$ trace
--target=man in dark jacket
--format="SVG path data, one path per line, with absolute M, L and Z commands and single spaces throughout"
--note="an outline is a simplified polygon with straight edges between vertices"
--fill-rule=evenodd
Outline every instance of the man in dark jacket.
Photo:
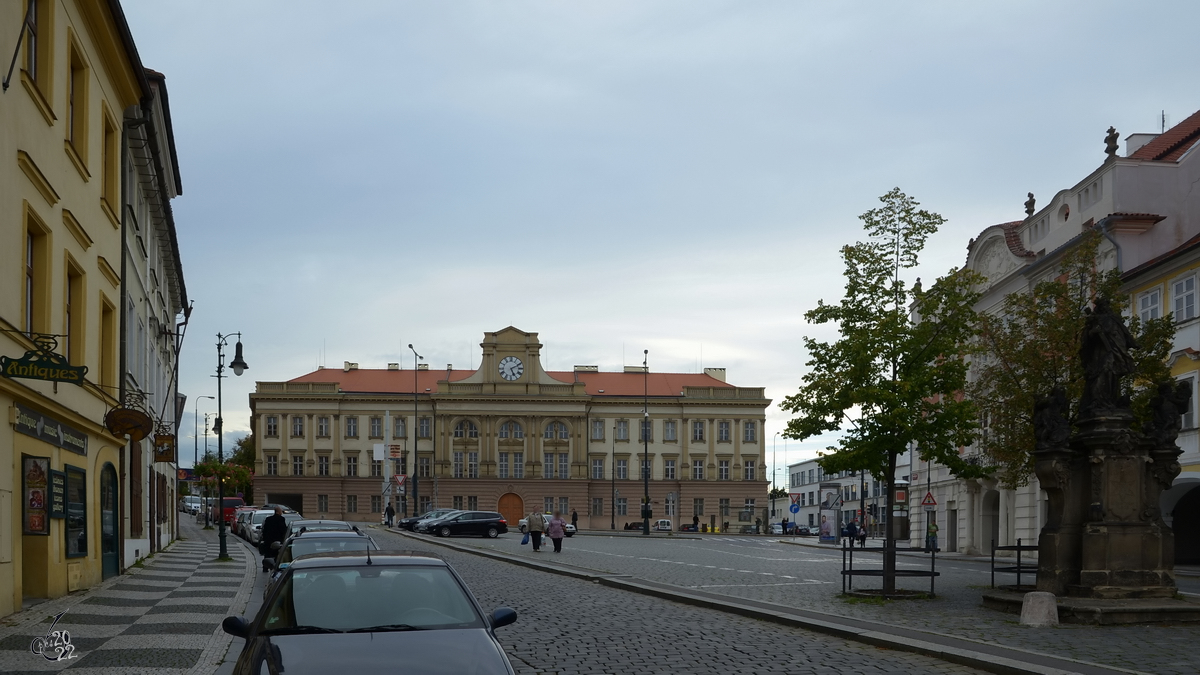
M 266 558 L 273 558 L 275 554 L 271 544 L 277 542 L 283 544 L 288 528 L 287 520 L 283 517 L 283 508 L 276 506 L 274 514 L 265 519 L 262 526 L 262 536 L 260 544 L 260 552 L 263 557 L 263 572 L 269 571 L 266 562 Z
M 395 511 L 390 501 L 389 502 L 385 510 L 386 522 L 387 526 L 389 527 L 393 526 L 393 522 Z

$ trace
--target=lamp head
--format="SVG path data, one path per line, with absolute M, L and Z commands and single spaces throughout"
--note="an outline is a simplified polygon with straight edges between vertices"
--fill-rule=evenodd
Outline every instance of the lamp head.
M 236 343 L 235 352 L 235 356 L 233 360 L 230 364 L 230 368 L 234 371 L 235 375 L 240 376 L 248 367 L 243 357 L 242 350 L 242 344 L 240 340 Z

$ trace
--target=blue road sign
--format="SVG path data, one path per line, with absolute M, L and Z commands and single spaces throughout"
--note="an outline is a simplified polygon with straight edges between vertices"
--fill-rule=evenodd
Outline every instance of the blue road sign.
M 798 513 L 800 509 L 799 505 L 793 503 L 790 507 L 790 512 L 794 514 Z

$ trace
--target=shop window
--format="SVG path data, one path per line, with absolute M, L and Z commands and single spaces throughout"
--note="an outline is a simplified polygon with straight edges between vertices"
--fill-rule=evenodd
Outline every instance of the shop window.
M 88 553 L 87 526 L 86 471 L 74 467 L 66 466 L 66 521 L 65 525 L 66 541 L 66 558 L 85 557 Z

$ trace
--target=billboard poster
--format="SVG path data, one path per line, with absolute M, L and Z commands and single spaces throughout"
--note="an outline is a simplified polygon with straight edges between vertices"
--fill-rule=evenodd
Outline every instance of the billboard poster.
M 819 542 L 823 544 L 837 544 L 840 539 L 840 528 L 839 523 L 840 513 L 843 505 L 842 488 L 841 483 L 820 483 L 819 518 Z
M 50 471 L 48 458 L 23 456 L 22 471 L 23 480 L 22 503 L 23 534 L 42 535 L 49 535 L 49 479 Z

